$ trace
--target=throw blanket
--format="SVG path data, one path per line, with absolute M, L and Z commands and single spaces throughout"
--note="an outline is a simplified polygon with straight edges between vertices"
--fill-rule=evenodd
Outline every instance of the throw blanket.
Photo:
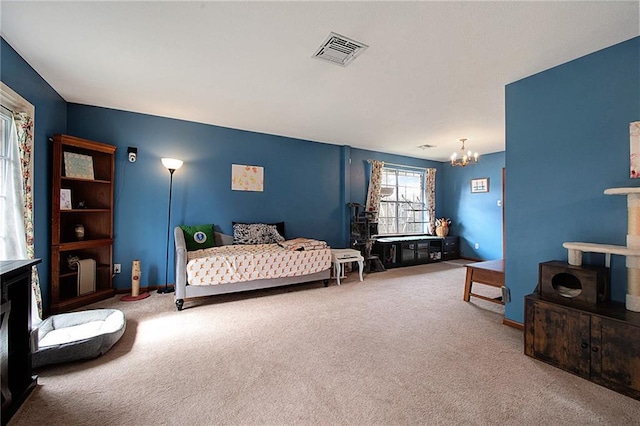
M 294 250 L 298 251 L 305 250 L 313 250 L 324 249 L 328 247 L 326 242 L 312 239 L 304 238 L 295 238 L 297 239 L 288 240 L 277 243 L 282 247 L 288 250 Z

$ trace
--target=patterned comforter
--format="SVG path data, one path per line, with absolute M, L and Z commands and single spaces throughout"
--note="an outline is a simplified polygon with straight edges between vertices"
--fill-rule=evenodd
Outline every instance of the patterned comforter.
M 254 280 L 289 277 L 307 275 L 331 268 L 331 249 L 324 243 L 325 248 L 299 251 L 284 248 L 276 244 L 238 245 L 229 245 L 200 250 L 187 253 L 187 283 L 191 285 L 211 285 L 250 281 Z

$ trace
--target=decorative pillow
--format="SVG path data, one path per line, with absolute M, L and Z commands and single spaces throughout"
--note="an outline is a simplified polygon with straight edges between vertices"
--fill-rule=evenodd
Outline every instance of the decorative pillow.
M 180 228 L 183 230 L 187 251 L 192 251 L 214 247 L 215 243 L 214 224 L 205 224 L 203 225 L 190 226 L 186 225 L 180 225 Z
M 237 223 L 233 222 L 233 230 L 234 244 L 274 244 L 285 240 L 285 238 L 279 233 L 275 224 L 264 224 L 260 223 L 254 224 Z
M 269 223 L 266 225 L 271 225 L 276 226 L 277 231 L 279 235 L 286 239 L 285 228 L 285 222 L 279 222 L 275 223 Z M 239 222 L 232 222 L 232 226 L 234 226 L 237 224 L 242 224 L 249 225 L 253 223 Z

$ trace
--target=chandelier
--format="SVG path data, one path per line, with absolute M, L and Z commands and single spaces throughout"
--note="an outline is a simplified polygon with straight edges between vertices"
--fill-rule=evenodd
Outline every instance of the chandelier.
M 471 164 L 476 164 L 478 160 L 478 154 L 477 152 L 473 154 L 470 150 L 465 153 L 465 146 L 466 138 L 459 139 L 462 143 L 461 150 L 462 154 L 461 158 L 458 158 L 458 154 L 455 152 L 450 156 L 452 166 L 459 166 L 464 167 Z

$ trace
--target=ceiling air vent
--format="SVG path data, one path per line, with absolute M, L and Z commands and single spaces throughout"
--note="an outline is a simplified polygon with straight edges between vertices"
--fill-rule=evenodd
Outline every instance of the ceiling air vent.
M 332 32 L 317 50 L 312 57 L 345 67 L 347 65 L 368 47 L 368 46 L 364 44 Z

